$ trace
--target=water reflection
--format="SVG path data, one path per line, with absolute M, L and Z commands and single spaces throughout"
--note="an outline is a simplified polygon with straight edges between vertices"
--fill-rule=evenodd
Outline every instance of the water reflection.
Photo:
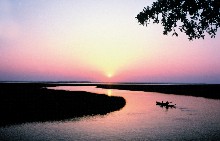
M 61 140 L 111 140 L 220 140 L 220 110 L 215 107 L 220 107 L 220 101 L 196 97 L 172 95 L 148 92 L 143 92 L 119 90 L 109 90 L 86 86 L 72 87 L 60 87 L 56 89 L 77 90 L 86 91 L 103 94 L 106 94 L 110 96 L 123 96 L 126 100 L 126 105 L 122 110 L 110 113 L 103 116 L 94 116 L 75 121 L 56 122 L 48 123 L 50 122 L 42 123 L 31 123 L 20 126 L 16 126 L 5 128 L 0 128 L 0 135 L 8 135 L 5 139 L 12 140 L 17 138 L 21 140 L 25 140 L 25 137 L 35 140 L 54 140 L 52 139 Z M 158 100 L 168 100 L 174 102 L 177 104 L 176 108 L 170 109 L 162 108 L 154 103 Z
M 112 96 L 112 90 L 110 89 L 107 90 L 107 95 L 110 96 Z

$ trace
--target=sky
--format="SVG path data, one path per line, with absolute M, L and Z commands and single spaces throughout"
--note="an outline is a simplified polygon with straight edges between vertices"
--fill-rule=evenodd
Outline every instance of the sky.
M 105 82 L 159 82 L 192 83 L 220 83 L 220 31 L 217 32 L 216 39 L 205 35 L 205 40 L 201 39 L 197 40 L 189 41 L 186 35 L 179 33 L 178 38 L 171 35 L 163 35 L 163 28 L 161 24 L 151 24 L 147 27 L 140 25 L 135 17 L 143 8 L 152 4 L 153 0 L 52 0 L 0 0 L 0 81 L 82 81 Z

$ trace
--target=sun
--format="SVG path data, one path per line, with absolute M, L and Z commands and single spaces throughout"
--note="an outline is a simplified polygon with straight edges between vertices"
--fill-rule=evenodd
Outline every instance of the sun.
M 112 76 L 112 73 L 108 73 L 107 76 L 108 78 L 112 78 L 113 74 Z

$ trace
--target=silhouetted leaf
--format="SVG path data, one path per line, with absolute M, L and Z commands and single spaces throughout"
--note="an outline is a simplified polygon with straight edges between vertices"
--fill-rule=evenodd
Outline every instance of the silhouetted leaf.
M 189 40 L 204 38 L 206 31 L 213 39 L 216 35 L 217 29 L 219 28 L 220 24 L 220 0 L 157 0 L 157 1 L 153 3 L 151 7 L 147 6 L 147 8 L 144 7 L 143 11 L 138 14 L 136 18 L 138 19 L 138 21 L 141 25 L 145 25 L 149 24 L 152 19 L 153 23 L 157 23 L 157 25 L 160 21 L 161 23 L 164 28 L 163 34 L 167 36 L 168 32 L 173 32 L 172 36 L 173 35 L 178 36 L 177 32 L 174 30 L 179 28 L 180 32 L 184 32 L 188 37 Z M 162 15 L 161 19 L 158 19 L 159 15 Z M 178 23 L 183 23 L 181 24 L 176 24 Z

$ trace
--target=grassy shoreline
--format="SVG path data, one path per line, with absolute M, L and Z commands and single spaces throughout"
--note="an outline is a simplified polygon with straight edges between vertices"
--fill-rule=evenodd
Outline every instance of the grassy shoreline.
M 134 84 L 136 85 L 130 84 L 114 84 L 110 85 L 106 84 L 101 84 L 97 85 L 98 88 L 113 89 L 125 90 L 136 91 L 155 92 L 156 92 L 168 94 L 183 95 L 201 97 L 215 99 L 220 99 L 220 84 L 191 84 L 193 85 L 187 84 L 169 85 L 164 84 L 160 85 L 152 84 L 148 85 L 144 85 Z
M 37 83 L 0 83 L 0 110 L 1 114 L 0 119 L 0 126 L 29 122 L 53 121 L 60 120 L 70 119 L 75 117 L 79 117 L 87 115 L 103 115 L 114 111 L 119 110 L 125 106 L 126 102 L 124 98 L 112 96 L 112 97 L 102 94 L 96 94 L 87 92 L 79 91 L 74 92 L 61 90 L 53 90 L 44 88 L 48 86 L 47 84 Z
M 119 110 L 125 106 L 126 102 L 124 98 L 112 96 L 112 97 L 102 94 L 96 94 L 87 92 L 79 91 L 74 92 L 61 90 L 56 90 L 48 89 L 45 87 L 64 86 L 97 86 L 98 88 L 111 89 L 127 90 L 134 91 L 157 92 L 162 93 L 180 95 L 184 95 L 209 98 L 214 99 L 220 99 L 220 84 L 194 84 L 192 85 L 188 84 L 168 85 L 164 84 L 160 85 L 154 84 L 147 85 L 137 84 L 107 84 L 95 84 L 91 83 L 83 84 L 75 84 L 43 83 L 0 83 L 0 110 L 1 114 L 0 119 L 0 126 L 22 123 L 27 122 L 33 122 L 50 121 L 70 119 L 75 117 L 79 117 L 87 115 L 96 115 L 98 114 L 103 115 L 113 111 Z

